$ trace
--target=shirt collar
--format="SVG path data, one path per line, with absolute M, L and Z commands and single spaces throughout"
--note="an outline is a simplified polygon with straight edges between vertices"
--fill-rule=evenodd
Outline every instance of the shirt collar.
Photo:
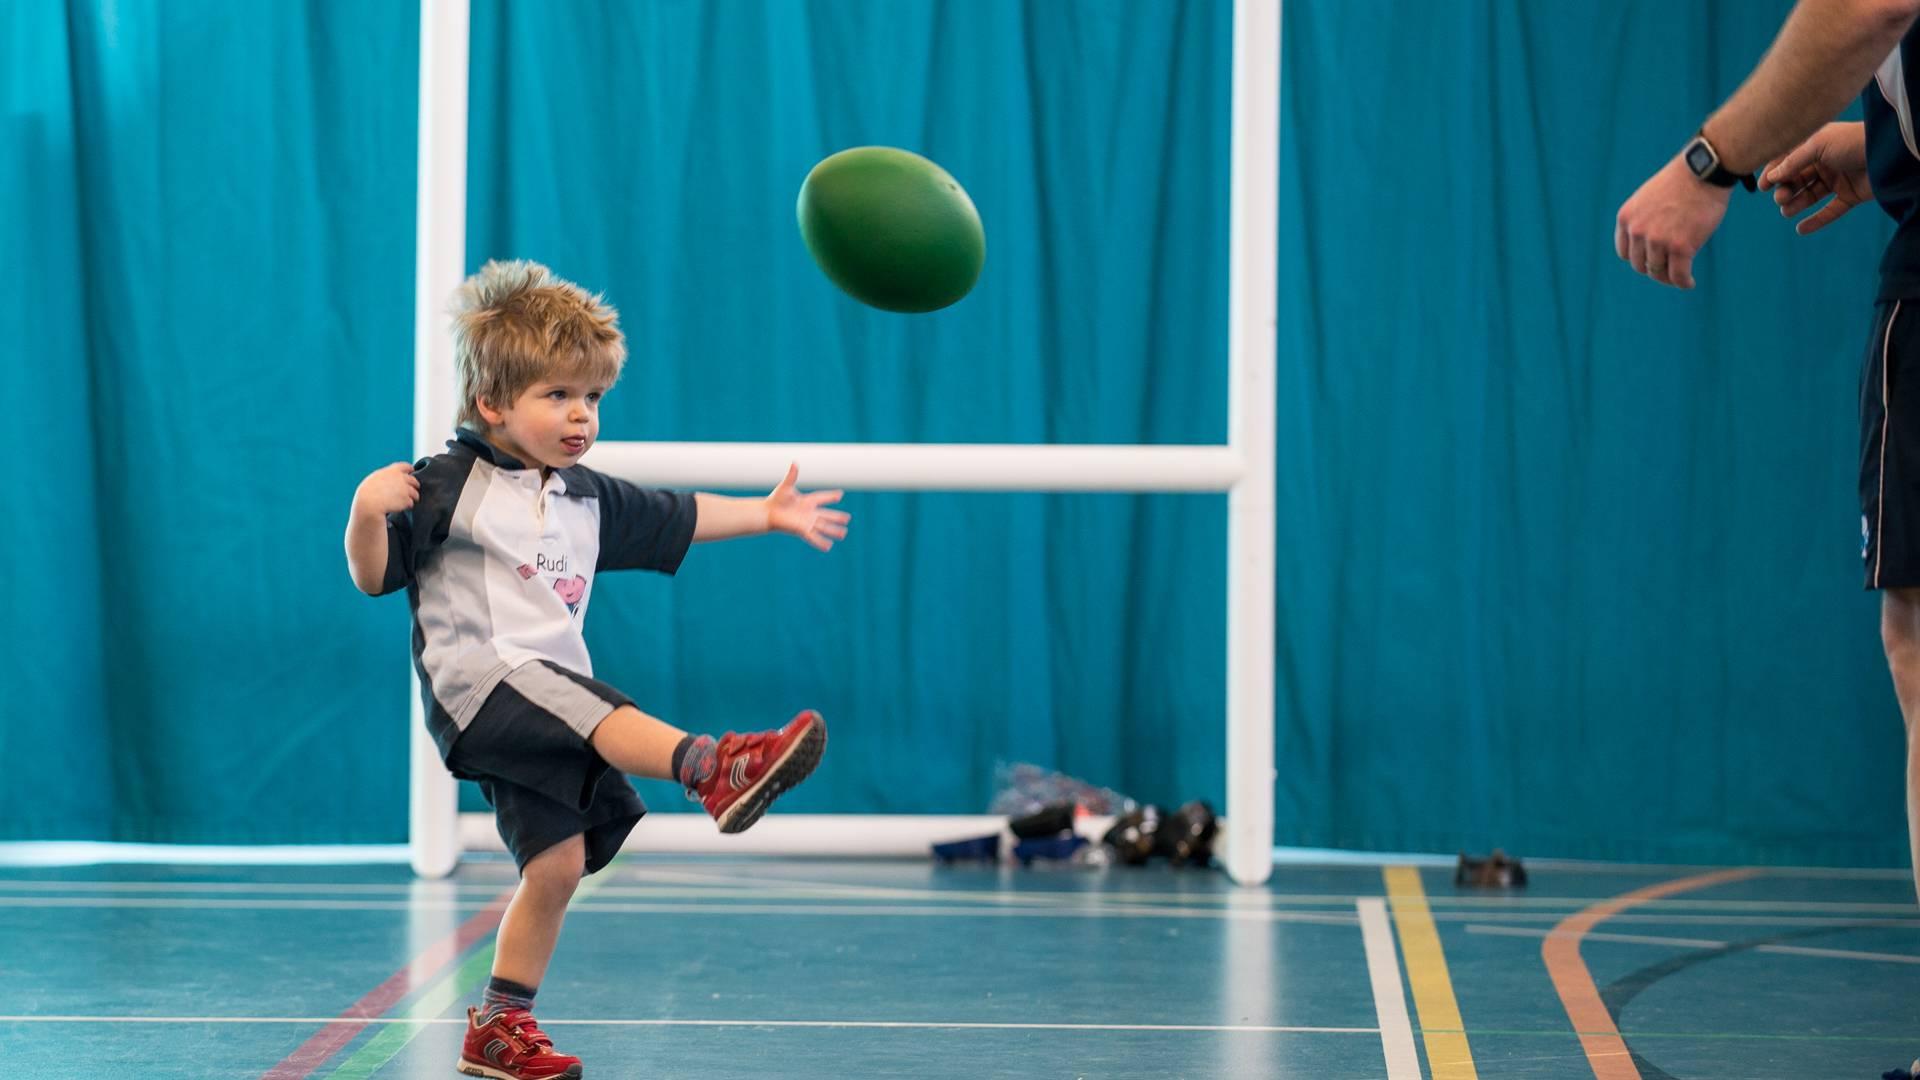
M 482 433 L 470 427 L 461 426 L 456 429 L 456 438 L 448 442 L 448 449 L 454 449 L 463 445 L 477 456 L 498 468 L 510 470 L 525 470 L 530 467 L 510 454 L 493 445 Z
M 456 428 L 456 438 L 447 442 L 449 450 L 464 446 L 475 455 L 500 469 L 514 471 L 529 471 L 537 468 L 526 464 L 516 457 L 502 450 L 487 440 L 481 432 L 464 425 Z M 595 494 L 592 486 L 585 478 L 585 466 L 571 466 L 554 470 L 552 475 L 561 478 L 561 494 L 571 494 L 577 497 L 591 497 Z

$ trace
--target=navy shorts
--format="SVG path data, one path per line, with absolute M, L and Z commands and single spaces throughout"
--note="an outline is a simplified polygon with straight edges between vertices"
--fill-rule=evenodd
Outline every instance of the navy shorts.
M 1863 369 L 1860 390 L 1861 440 L 1860 473 L 1861 537 L 1866 589 L 1907 588 L 1920 586 L 1920 300 L 1910 309 L 1903 300 L 1880 302 Z
M 457 777 L 475 780 L 495 812 L 498 831 L 520 869 L 541 852 L 578 834 L 585 838 L 585 873 L 594 873 L 610 862 L 646 809 L 630 782 L 595 751 L 588 740 L 594 728 L 614 710 L 633 701 L 612 687 L 544 660 L 518 666 L 494 688 L 475 717 L 455 742 L 446 764 Z

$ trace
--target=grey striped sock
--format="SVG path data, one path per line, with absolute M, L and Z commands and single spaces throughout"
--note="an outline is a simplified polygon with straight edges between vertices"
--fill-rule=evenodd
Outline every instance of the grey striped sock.
M 691 792 L 700 784 L 712 776 L 717 766 L 717 743 L 712 737 L 703 735 L 686 737 L 677 748 L 672 768 L 682 787 Z
M 530 1011 L 538 988 L 531 988 L 510 980 L 502 979 L 496 976 L 490 978 L 485 990 L 480 1010 L 480 1023 L 488 1023 L 504 1011 L 517 1008 Z

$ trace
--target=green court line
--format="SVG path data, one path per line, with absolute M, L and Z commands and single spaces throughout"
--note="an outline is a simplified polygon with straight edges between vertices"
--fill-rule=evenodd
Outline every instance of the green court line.
M 406 1013 L 407 1020 L 417 1022 L 388 1024 L 342 1064 L 324 1076 L 323 1080 L 366 1080 L 384 1066 L 429 1025 L 420 1022 L 438 1017 L 457 1002 L 473 995 L 489 978 L 497 940 L 497 934 L 480 947 L 455 969 L 415 1000 Z M 610 880 L 621 863 L 621 857 L 617 856 L 598 873 L 583 881 L 572 898 L 575 903 L 592 894 Z
M 482 984 L 489 973 L 495 949 L 490 942 L 477 950 L 449 976 L 442 979 L 408 1009 L 407 1016 L 414 1023 L 398 1023 L 386 1025 L 358 1051 L 325 1077 L 329 1080 L 365 1080 L 383 1066 L 428 1025 L 419 1021 L 434 1018 Z

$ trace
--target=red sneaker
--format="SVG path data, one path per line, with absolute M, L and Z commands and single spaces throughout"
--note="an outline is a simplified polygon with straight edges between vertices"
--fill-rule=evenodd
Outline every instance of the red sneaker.
M 806 709 L 780 730 L 740 735 L 729 732 L 720 739 L 715 750 L 715 768 L 709 777 L 690 792 L 717 821 L 720 833 L 739 833 L 755 824 L 775 798 L 805 779 L 820 762 L 827 740 L 826 726 L 819 713 Z
M 478 1009 L 469 1007 L 468 1024 L 458 1071 L 463 1074 L 505 1080 L 578 1080 L 584 1075 L 580 1058 L 556 1052 L 551 1039 L 541 1031 L 531 1013 L 522 1009 L 505 1010 L 486 1023 L 479 1023 Z

